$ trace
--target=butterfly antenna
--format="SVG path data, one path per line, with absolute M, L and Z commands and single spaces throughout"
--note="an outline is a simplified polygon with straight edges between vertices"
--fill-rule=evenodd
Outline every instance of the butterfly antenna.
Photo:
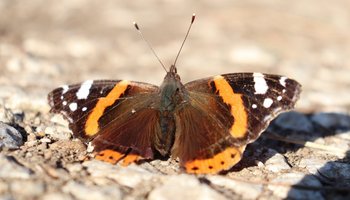
M 135 22 L 133 22 L 134 26 L 138 32 L 141 36 L 143 40 L 144 41 L 146 42 L 148 46 L 151 50 L 161 65 L 166 72 L 168 72 L 164 65 L 154 50 L 150 44 L 144 37 L 137 23 Z
M 176 57 L 173 65 L 176 66 L 176 63 L 181 52 L 185 42 L 188 36 L 191 29 L 193 23 L 195 19 L 195 15 L 196 16 L 194 12 L 191 19 L 191 22 L 186 34 L 181 46 Z

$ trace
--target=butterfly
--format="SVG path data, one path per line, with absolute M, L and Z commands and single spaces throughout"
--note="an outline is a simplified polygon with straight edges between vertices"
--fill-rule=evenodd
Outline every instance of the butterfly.
M 158 86 L 146 83 L 124 80 L 88 80 L 80 84 L 66 85 L 55 89 L 47 95 L 52 113 L 61 113 L 68 121 L 74 136 L 93 146 L 96 159 L 115 164 L 119 162 L 123 165 L 156 159 L 158 156 L 179 158 L 180 165 L 187 173 L 202 174 L 214 174 L 229 169 L 240 161 L 247 144 L 255 141 L 277 115 L 294 108 L 301 91 L 301 85 L 296 81 L 285 76 L 257 73 L 234 73 L 219 75 L 197 80 L 183 84 L 174 63 L 167 72 L 162 84 Z

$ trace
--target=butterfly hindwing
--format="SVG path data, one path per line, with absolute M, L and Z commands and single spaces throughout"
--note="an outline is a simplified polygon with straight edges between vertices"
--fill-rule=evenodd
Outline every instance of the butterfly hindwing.
M 181 165 L 183 166 L 188 173 L 215 173 L 229 168 L 240 160 L 243 149 L 238 147 L 242 144 L 233 139 L 227 127 L 231 126 L 233 122 L 233 117 L 231 116 L 229 111 L 220 98 L 212 94 L 189 92 L 189 99 L 187 104 L 183 106 L 175 112 L 177 130 L 172 155 L 180 158 Z
M 179 110 L 176 114 L 177 118 L 177 128 L 181 127 L 181 136 L 177 137 L 174 148 L 180 150 L 178 154 L 187 172 L 196 173 L 215 173 L 222 170 L 228 169 L 239 161 L 242 153 L 246 145 L 254 141 L 268 125 L 271 120 L 277 115 L 282 112 L 293 108 L 299 96 L 301 85 L 294 80 L 281 76 L 256 73 L 232 73 L 208 78 L 195 81 L 185 84 L 190 99 L 186 109 Z M 203 119 L 209 119 L 200 124 L 196 123 L 196 118 L 188 116 L 197 116 Z M 204 138 L 211 138 L 206 142 L 196 142 L 194 138 Z M 180 151 L 182 149 L 191 149 L 188 151 Z M 197 109 L 201 107 L 201 111 Z M 205 134 L 211 135 L 208 137 Z

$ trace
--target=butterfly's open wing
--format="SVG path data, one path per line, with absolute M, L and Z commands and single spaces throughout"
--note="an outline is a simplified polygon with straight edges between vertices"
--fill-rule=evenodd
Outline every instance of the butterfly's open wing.
M 301 88 L 300 84 L 293 80 L 285 77 L 258 73 L 233 73 L 195 81 L 185 84 L 185 86 L 188 91 L 189 101 L 183 106 L 178 109 L 175 114 L 177 131 L 173 153 L 180 158 L 181 163 L 189 173 L 216 173 L 220 171 L 229 169 L 239 161 L 244 150 L 247 144 L 253 142 L 267 127 L 270 121 L 278 114 L 293 108 L 299 96 Z
M 152 146 L 151 141 L 153 135 L 160 131 L 159 123 L 157 119 L 159 118 L 159 111 L 153 107 L 156 102 L 159 88 L 156 86 L 144 83 L 125 81 L 87 81 L 81 84 L 67 86 L 63 86 L 54 90 L 48 95 L 49 103 L 52 107 L 51 111 L 57 113 L 62 113 L 69 122 L 69 126 L 72 131 L 74 136 L 83 139 L 86 143 L 91 141 L 97 154 L 95 158 L 113 163 L 117 163 L 120 159 L 124 159 L 124 163 L 127 164 L 143 158 L 148 159 L 153 158 Z

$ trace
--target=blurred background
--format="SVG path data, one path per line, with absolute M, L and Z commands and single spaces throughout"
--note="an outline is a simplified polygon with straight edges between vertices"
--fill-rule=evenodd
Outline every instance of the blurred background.
M 159 85 L 162 81 L 165 73 L 145 43 L 134 28 L 132 22 L 137 21 L 144 34 L 166 66 L 171 65 L 185 35 L 192 13 L 196 13 L 197 17 L 178 62 L 178 71 L 184 82 L 218 74 L 235 72 L 252 71 L 286 75 L 299 81 L 303 86 L 303 93 L 297 109 L 303 112 L 325 111 L 350 113 L 350 1 L 346 0 L 329 1 L 325 0 L 297 0 L 293 1 L 275 0 L 225 0 L 215 1 L 203 0 L 199 1 L 171 0 L 128 1 L 116 0 L 64 0 L 58 1 L 36 0 L 25 1 L 15 0 L 0 0 L 0 98 L 8 101 L 8 106 L 16 108 L 23 104 L 30 104 L 32 109 L 41 109 L 46 106 L 46 94 L 59 85 L 81 82 L 87 79 L 125 79 L 148 82 Z

